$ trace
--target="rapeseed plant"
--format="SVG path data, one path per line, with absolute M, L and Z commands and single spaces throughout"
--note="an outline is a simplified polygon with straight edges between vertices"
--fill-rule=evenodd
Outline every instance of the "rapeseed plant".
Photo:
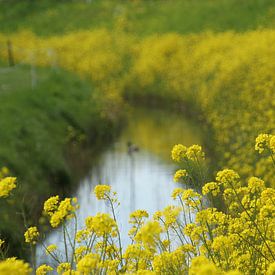
M 94 216 L 88 216 L 84 228 L 78 229 L 76 224 L 75 233 L 70 237 L 67 228 L 67 220 L 74 218 L 77 223 L 76 211 L 78 207 L 75 199 L 68 199 L 60 200 L 58 196 L 49 198 L 44 205 L 44 211 L 48 216 L 49 222 L 53 228 L 61 226 L 64 230 L 65 258 L 59 256 L 62 251 L 55 243 L 45 248 L 45 252 L 52 260 L 50 265 L 43 264 L 35 270 L 37 275 L 49 274 L 55 270 L 59 274 L 116 274 L 120 273 L 133 274 L 252 274 L 273 274 L 274 270 L 275 251 L 274 232 L 275 228 L 274 217 L 274 207 L 275 192 L 273 188 L 266 187 L 264 181 L 257 177 L 250 177 L 247 182 L 242 180 L 238 173 L 231 169 L 225 169 L 217 172 L 215 180 L 204 184 L 200 192 L 196 192 L 192 189 L 178 188 L 173 191 L 172 196 L 177 205 L 169 205 L 162 210 L 150 217 L 146 210 L 139 209 L 130 214 L 129 222 L 132 226 L 129 232 L 130 243 L 126 248 L 121 248 L 120 233 L 116 218 L 115 209 L 119 204 L 117 195 L 109 185 L 99 185 L 94 188 L 94 193 L 97 199 L 108 202 L 112 214 L 98 213 Z M 28 264 L 14 258 L 7 258 L 0 261 L 0 274 L 12 274 L 16 267 L 22 274 L 30 274 L 31 269 Z M 43 241 L 37 227 L 29 227 L 25 234 L 25 240 L 33 246 L 39 241 Z M 204 202 L 205 198 L 210 196 L 219 197 L 224 201 L 224 209 L 220 210 Z M 197 146 L 191 146 L 192 156 L 189 161 L 193 161 L 193 155 L 200 155 L 204 161 L 205 156 L 201 148 Z M 270 143 L 256 138 L 256 148 L 269 148 Z M 184 153 L 189 150 L 182 145 L 176 145 L 172 151 L 174 156 L 178 149 L 185 148 Z M 56 214 L 59 218 L 57 223 L 53 223 L 52 219 Z M 186 153 L 175 155 L 187 158 Z M 190 173 L 188 166 L 183 175 Z M 0 251 L 5 241 L 1 240 L 0 245 Z M 268 150 L 269 154 L 273 154 L 273 150 Z M 178 163 L 178 157 L 173 159 Z

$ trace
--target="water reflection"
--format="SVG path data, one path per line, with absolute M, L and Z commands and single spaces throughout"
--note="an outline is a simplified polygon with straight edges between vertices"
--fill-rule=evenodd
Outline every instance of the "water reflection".
M 169 204 L 174 204 L 170 196 L 176 185 L 172 180 L 174 172 L 176 168 L 172 162 L 160 157 L 164 153 L 169 154 L 172 144 L 180 142 L 185 143 L 188 145 L 192 143 L 191 132 L 190 128 L 183 127 L 183 129 L 171 127 L 174 123 L 181 123 L 177 125 L 184 125 L 182 118 L 178 118 L 178 122 L 174 117 L 164 116 L 162 121 L 159 116 L 154 112 L 149 115 L 135 115 L 119 140 L 106 152 L 101 157 L 97 165 L 92 168 L 89 174 L 80 184 L 78 190 L 75 195 L 78 199 L 81 206 L 77 214 L 79 222 L 79 228 L 83 227 L 85 219 L 88 215 L 94 215 L 98 212 L 110 212 L 109 208 L 103 201 L 98 201 L 92 193 L 94 186 L 100 183 L 111 185 L 113 190 L 117 192 L 121 205 L 116 209 L 118 225 L 122 233 L 122 243 L 124 247 L 130 242 L 127 233 L 130 228 L 128 223 L 129 215 L 133 210 L 140 209 L 145 209 L 151 214 L 158 210 L 162 209 Z M 61 230 L 55 230 L 48 235 L 46 241 L 46 245 L 53 244 L 61 244 L 63 237 Z M 37 262 L 42 263 L 47 262 L 43 250 L 38 247 L 37 256 Z M 198 138 L 195 134 L 192 142 L 197 142 Z M 191 140 L 185 141 L 186 136 Z M 184 130 L 185 135 L 181 134 Z M 133 141 L 130 145 L 129 141 Z

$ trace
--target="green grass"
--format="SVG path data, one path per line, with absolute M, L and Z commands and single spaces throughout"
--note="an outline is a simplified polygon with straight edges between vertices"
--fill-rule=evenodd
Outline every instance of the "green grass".
M 74 75 L 60 70 L 56 71 L 45 68 L 37 69 L 38 83 L 32 90 L 30 79 L 30 68 L 26 66 L 20 66 L 4 71 L 0 67 L 0 167 L 6 166 L 10 169 L 12 174 L 17 176 L 19 186 L 14 195 L 7 203 L 4 199 L 0 201 L 0 228 L 1 236 L 9 237 L 10 252 L 18 255 L 24 251 L 18 245 L 18 240 L 22 240 L 23 225 L 22 216 L 13 214 L 22 212 L 22 206 L 25 210 L 28 224 L 32 222 L 31 217 L 38 217 L 41 213 L 41 206 L 44 199 L 53 194 L 68 194 L 73 188 L 77 181 L 74 171 L 72 156 L 70 152 L 76 148 L 82 149 L 100 150 L 107 140 L 112 138 L 118 125 L 101 116 L 102 106 L 100 102 L 95 102 L 92 98 L 93 90 L 89 81 L 82 80 Z
M 261 27 L 275 27 L 275 2 L 272 0 L 167 0 L 142 0 L 138 1 L 112 0 L 92 0 L 90 4 L 85 1 L 61 1 L 45 0 L 37 1 L 23 0 L 19 1 L 5 0 L 0 3 L 0 32 L 10 32 L 22 29 L 31 29 L 40 35 L 47 35 L 58 34 L 68 32 L 75 30 L 100 27 L 113 28 L 116 24 L 119 17 L 124 17 L 126 20 L 125 28 L 134 33 L 141 35 L 147 35 L 158 32 L 172 32 L 187 33 L 200 32 L 204 30 L 221 31 L 229 30 L 244 31 Z

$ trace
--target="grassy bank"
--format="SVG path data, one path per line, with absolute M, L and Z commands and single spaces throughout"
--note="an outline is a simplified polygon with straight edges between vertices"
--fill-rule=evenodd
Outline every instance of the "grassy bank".
M 22 231 L 24 231 L 22 211 L 24 210 L 26 217 L 26 223 L 31 222 L 31 218 L 41 214 L 41 202 L 59 189 L 59 194 L 68 194 L 74 187 L 79 173 L 74 172 L 73 151 L 90 150 L 89 153 L 101 150 L 107 141 L 113 138 L 118 128 L 117 120 L 112 120 L 104 113 L 103 104 L 100 100 L 94 100 L 95 93 L 90 83 L 62 70 L 37 69 L 37 85 L 32 90 L 30 79 L 30 67 L 21 65 L 0 73 L 0 100 L 1 104 L 0 113 L 0 166 L 5 166 L 9 168 L 12 175 L 18 175 L 19 191 L 8 203 L 15 204 L 18 214 L 11 220 L 10 208 L 1 204 L 1 223 L 0 227 L 1 235 L 10 237 L 11 252 L 23 253 L 17 240 L 22 240 Z M 84 161 L 89 162 L 89 157 Z
M 31 29 L 40 35 L 46 35 L 61 34 L 77 30 L 103 27 L 109 29 L 119 27 L 131 32 L 142 36 L 157 33 L 169 32 L 190 33 L 205 31 L 205 30 L 222 31 L 230 30 L 241 31 L 255 29 L 259 27 L 274 27 L 275 22 L 274 17 L 275 12 L 274 1 L 270 0 L 252 0 L 248 1 L 244 0 L 214 0 L 210 1 L 192 0 L 184 1 L 180 0 L 166 1 L 161 0 L 153 1 L 144 0 L 130 1 L 118 0 L 114 1 L 110 0 L 93 0 L 88 3 L 88 1 L 51 1 L 47 0 L 37 1 L 14 1 L 0 1 L 0 28 L 2 32 L 13 32 L 22 29 Z

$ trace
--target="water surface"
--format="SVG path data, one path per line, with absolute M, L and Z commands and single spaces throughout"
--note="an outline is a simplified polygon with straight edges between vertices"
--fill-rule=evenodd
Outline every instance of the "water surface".
M 131 111 L 129 119 L 129 123 L 118 140 L 105 152 L 101 156 L 97 164 L 93 166 L 88 174 L 80 183 L 77 191 L 73 196 L 77 197 L 80 205 L 77 215 L 80 229 L 84 224 L 85 218 L 90 215 L 94 215 L 99 212 L 110 212 L 109 206 L 102 201 L 98 201 L 92 193 L 94 186 L 98 184 L 107 184 L 111 185 L 113 190 L 117 192 L 121 205 L 116 209 L 118 225 L 122 233 L 122 242 L 124 246 L 130 242 L 127 233 L 129 229 L 128 221 L 130 213 L 137 209 L 146 209 L 150 215 L 158 210 L 162 210 L 166 205 L 174 203 L 170 196 L 173 190 L 177 185 L 172 181 L 174 172 L 178 168 L 170 161 L 170 152 L 173 145 L 179 143 L 190 145 L 196 143 L 200 143 L 200 131 L 191 123 L 179 116 L 160 111 L 152 111 L 136 109 Z M 63 236 L 61 230 L 58 229 L 51 232 L 47 237 L 45 241 L 46 246 L 53 243 L 58 244 L 62 251 L 62 244 Z M 38 263 L 46 262 L 46 258 L 42 249 L 38 247 L 37 256 Z M 129 153 L 129 143 L 131 143 L 131 149 Z

